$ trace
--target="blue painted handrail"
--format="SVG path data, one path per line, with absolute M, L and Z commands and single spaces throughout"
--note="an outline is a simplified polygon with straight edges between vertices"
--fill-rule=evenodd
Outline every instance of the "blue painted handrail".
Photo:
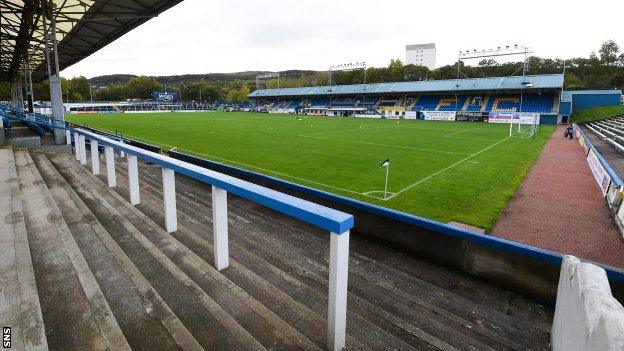
M 146 161 L 154 163 L 178 173 L 207 184 L 212 185 L 236 195 L 303 221 L 315 226 L 337 234 L 341 234 L 351 229 L 354 225 L 354 217 L 348 214 L 264 187 L 233 177 L 203 168 L 195 165 L 113 140 L 77 127 L 74 131 L 88 139 L 97 141 L 101 145 L 111 147 L 116 150 L 125 152 Z

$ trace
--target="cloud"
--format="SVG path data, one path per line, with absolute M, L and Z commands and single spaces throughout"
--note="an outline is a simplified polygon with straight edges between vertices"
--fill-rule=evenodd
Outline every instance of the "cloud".
M 65 76 L 83 75 L 90 77 L 103 74 L 124 73 L 155 75 L 290 69 L 326 69 L 329 65 L 355 61 L 364 61 L 373 66 L 384 66 L 393 58 L 404 58 L 404 45 L 436 41 L 438 52 L 438 65 L 454 63 L 459 49 L 488 48 L 515 43 L 533 46 L 536 55 L 544 57 L 571 57 L 586 56 L 605 40 L 613 39 L 623 46 L 619 17 L 624 11 L 624 3 L 620 1 L 596 0 L 589 6 L 575 6 L 564 0 L 548 1 L 527 0 L 521 5 L 511 7 L 499 1 L 489 0 L 424 2 L 401 0 L 376 1 L 372 0 L 306 0 L 296 1 L 276 0 L 254 1 L 210 0 L 186 0 L 63 72 Z

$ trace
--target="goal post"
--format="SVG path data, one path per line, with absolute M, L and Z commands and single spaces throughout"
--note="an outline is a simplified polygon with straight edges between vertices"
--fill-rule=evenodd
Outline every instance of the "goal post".
M 519 113 L 514 115 L 510 122 L 509 137 L 527 138 L 531 138 L 535 137 L 536 132 L 540 122 L 540 113 Z

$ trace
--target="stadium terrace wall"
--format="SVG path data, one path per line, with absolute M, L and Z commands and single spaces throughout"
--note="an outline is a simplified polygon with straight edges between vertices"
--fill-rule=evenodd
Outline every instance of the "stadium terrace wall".
M 177 152 L 169 151 L 170 156 L 193 164 L 240 178 L 286 193 L 353 214 L 356 218 L 353 233 L 394 246 L 406 252 L 429 258 L 439 263 L 455 267 L 465 272 L 537 299 L 547 305 L 554 306 L 560 270 L 563 256 L 561 254 L 487 235 L 476 233 L 427 219 L 289 182 L 265 175 Z M 624 299 L 624 270 L 598 264 L 605 269 L 610 280 L 614 296 Z
M 570 115 L 577 111 L 598 106 L 616 106 L 621 104 L 622 95 L 622 91 L 618 90 L 580 90 L 576 91 L 564 91 L 561 96 L 560 109 L 560 114 L 569 116 Z

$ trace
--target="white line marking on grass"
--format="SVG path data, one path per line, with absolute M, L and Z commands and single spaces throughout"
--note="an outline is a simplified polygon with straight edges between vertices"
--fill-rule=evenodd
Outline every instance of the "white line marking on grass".
M 341 133 L 350 132 L 359 132 L 374 129 L 392 128 L 397 127 L 402 129 L 409 128 L 416 130 L 416 131 L 421 130 L 430 130 L 439 131 L 443 132 L 452 130 L 454 129 L 449 129 L 431 128 L 423 127 L 419 124 L 412 124 L 406 123 L 402 124 L 394 123 L 389 125 L 379 126 L 365 127 L 368 125 L 361 125 L 356 129 L 350 129 L 335 131 L 321 132 L 315 133 L 305 134 L 305 136 L 315 136 Z
M 458 134 L 474 130 L 477 130 L 481 128 L 474 128 L 470 129 L 462 130 L 455 132 L 443 135 L 443 137 L 449 137 Z
M 450 138 L 455 139 L 472 141 L 487 142 L 492 142 L 498 140 L 496 139 L 488 139 L 470 138 L 461 137 L 451 136 L 443 136 L 446 138 Z
M 478 155 L 506 141 L 513 136 L 509 136 L 504 139 L 497 142 L 459 161 L 456 162 L 451 165 L 428 176 L 419 180 L 416 182 L 404 188 L 391 196 L 388 196 L 384 201 L 390 200 L 408 190 L 422 183 L 427 181 L 440 174 L 450 169 L 455 167 L 460 164 L 465 162 Z
M 458 134 L 470 131 L 477 130 L 482 130 L 482 128 L 470 128 L 472 129 L 468 129 L 455 132 L 443 135 L 442 137 L 446 138 L 450 138 L 464 140 L 475 141 L 492 142 L 497 140 L 495 139 L 487 139 L 471 138 L 461 137 L 455 136 Z
M 433 149 L 404 146 L 388 144 L 372 143 L 368 142 L 358 141 L 343 139 L 327 138 L 323 137 L 318 137 L 306 135 L 297 135 L 300 137 L 314 139 L 334 141 L 350 143 L 369 145 L 376 146 L 398 148 L 415 150 L 426 151 L 436 153 L 450 154 L 463 156 L 470 155 L 465 153 L 460 153 L 448 151 L 438 150 Z
M 284 177 L 301 181 L 312 184 L 318 185 L 329 188 L 343 191 L 354 194 L 361 195 L 372 198 L 379 199 L 383 199 L 381 198 L 364 193 L 343 188 L 330 185 L 323 183 L 310 180 L 263 168 L 252 165 L 246 164 L 241 162 L 235 161 L 212 155 L 202 153 L 163 143 L 126 134 L 128 136 L 140 141 L 148 142 L 149 143 L 167 147 L 171 150 L 175 149 L 185 151 L 191 154 L 193 154 L 223 161 L 233 164 L 235 164 L 254 169 Z
M 321 132 L 302 135 L 308 137 L 313 137 L 319 135 L 337 134 L 341 133 L 357 131 L 357 132 L 365 130 L 373 129 L 390 128 L 395 126 L 396 125 L 382 126 L 378 126 L 362 128 L 366 125 L 359 125 L 361 126 L 356 129 L 351 129 L 335 131 Z
M 380 200 L 384 200 L 385 202 L 386 198 L 382 195 L 384 195 L 384 192 L 383 190 L 379 191 L 371 191 L 363 193 L 363 195 L 364 195 L 375 198 Z M 385 193 L 387 195 L 391 195 L 395 194 L 395 193 L 388 191 L 389 192 Z M 383 196 L 376 196 L 372 194 L 380 194 Z

